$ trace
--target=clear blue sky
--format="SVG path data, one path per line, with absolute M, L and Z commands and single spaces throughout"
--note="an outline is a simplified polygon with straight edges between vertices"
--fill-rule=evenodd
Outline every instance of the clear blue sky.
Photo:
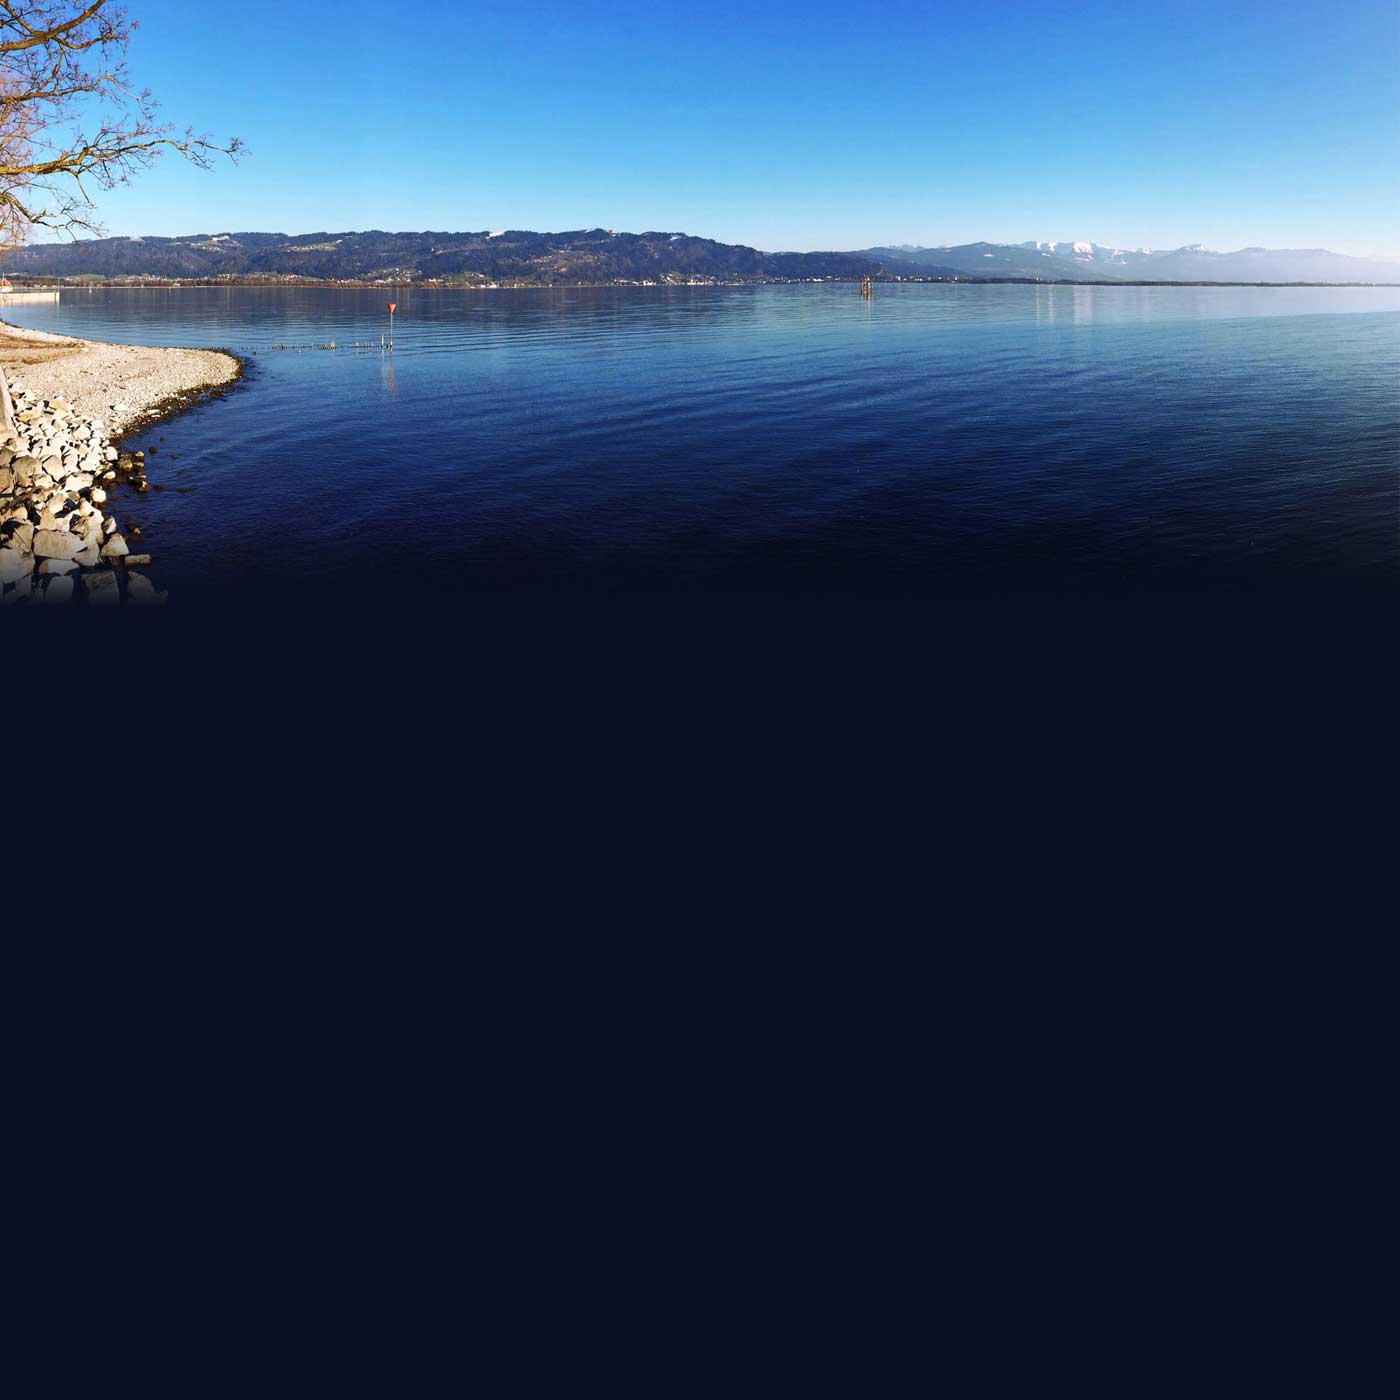
M 128 189 L 101 196 L 100 216 L 111 234 L 385 229 L 582 228 L 682 230 L 768 249 L 854 248 L 878 243 L 1083 238 L 1124 246 L 1323 246 L 1350 253 L 1400 255 L 1400 4 L 1395 0 L 1110 0 L 929 0 L 868 5 L 839 0 L 673 3 L 668 0 L 398 0 L 247 0 L 221 5 L 175 0 L 126 0 L 141 26 L 128 55 L 133 80 L 156 91 L 167 118 L 249 142 L 247 161 L 200 174 L 171 157 Z

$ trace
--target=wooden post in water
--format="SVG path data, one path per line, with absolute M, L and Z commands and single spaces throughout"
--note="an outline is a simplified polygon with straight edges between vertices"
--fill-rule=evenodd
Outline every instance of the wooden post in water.
M 868 274 L 863 277 L 861 288 L 861 296 L 864 298 L 871 298 L 873 291 L 873 287 L 871 278 Z

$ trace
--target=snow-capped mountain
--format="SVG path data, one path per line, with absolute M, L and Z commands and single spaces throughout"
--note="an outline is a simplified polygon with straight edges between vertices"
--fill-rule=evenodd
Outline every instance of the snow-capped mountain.
M 1030 240 L 1016 244 L 977 243 L 931 247 L 888 246 L 863 250 L 860 256 L 879 257 L 898 264 L 926 266 L 963 276 L 1039 277 L 1049 279 L 1263 282 L 1400 282 L 1400 260 L 1356 258 L 1323 250 L 1271 250 L 1255 247 L 1224 253 L 1197 243 L 1170 250 L 1142 248 L 1126 249 L 1084 240 Z
M 1053 255 L 1060 255 L 1081 257 L 1092 256 L 1100 246 L 1090 242 L 1078 241 L 1069 242 L 1032 240 L 1021 244 L 1019 246 Z

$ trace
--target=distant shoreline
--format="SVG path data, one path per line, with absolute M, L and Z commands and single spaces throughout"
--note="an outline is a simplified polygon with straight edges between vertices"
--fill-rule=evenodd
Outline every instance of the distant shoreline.
M 283 290 L 297 288 L 397 291 L 425 290 L 463 292 L 532 290 L 650 288 L 683 289 L 701 287 L 721 287 L 840 284 L 859 285 L 862 277 L 829 276 L 813 278 L 772 277 L 683 281 L 649 281 L 618 279 L 605 281 L 507 282 L 464 284 L 435 281 L 377 281 L 301 278 L 244 279 L 232 280 L 209 278 L 176 279 L 148 278 L 94 279 L 12 279 L 10 290 L 16 292 L 127 289 L 163 289 L 206 288 Z M 1078 286 L 1108 288 L 1171 287 L 1329 288 L 1358 289 L 1400 287 L 1400 282 L 1234 281 L 1139 279 L 1051 279 L 1007 276 L 997 277 L 873 276 L 871 281 L 878 286 L 921 285 L 974 285 Z M 0 306 L 5 294 L 0 290 Z

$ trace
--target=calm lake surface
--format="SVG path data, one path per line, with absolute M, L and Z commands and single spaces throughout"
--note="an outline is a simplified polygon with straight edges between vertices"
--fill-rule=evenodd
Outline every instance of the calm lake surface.
M 0 314 L 17 325 L 114 341 L 230 348 L 247 357 L 249 381 L 231 395 L 127 440 L 156 449 L 148 473 L 164 490 L 118 501 L 118 514 L 144 523 L 151 578 L 179 604 L 331 589 L 347 601 L 512 590 L 970 597 L 1030 593 L 1254 592 L 1340 583 L 1394 587 L 1400 568 L 1400 290 L 882 285 L 868 303 L 848 284 L 741 288 L 398 291 L 394 349 L 381 353 L 385 291 L 203 289 L 64 292 L 57 305 L 7 306 Z M 297 351 L 274 347 L 359 339 L 375 348 Z

